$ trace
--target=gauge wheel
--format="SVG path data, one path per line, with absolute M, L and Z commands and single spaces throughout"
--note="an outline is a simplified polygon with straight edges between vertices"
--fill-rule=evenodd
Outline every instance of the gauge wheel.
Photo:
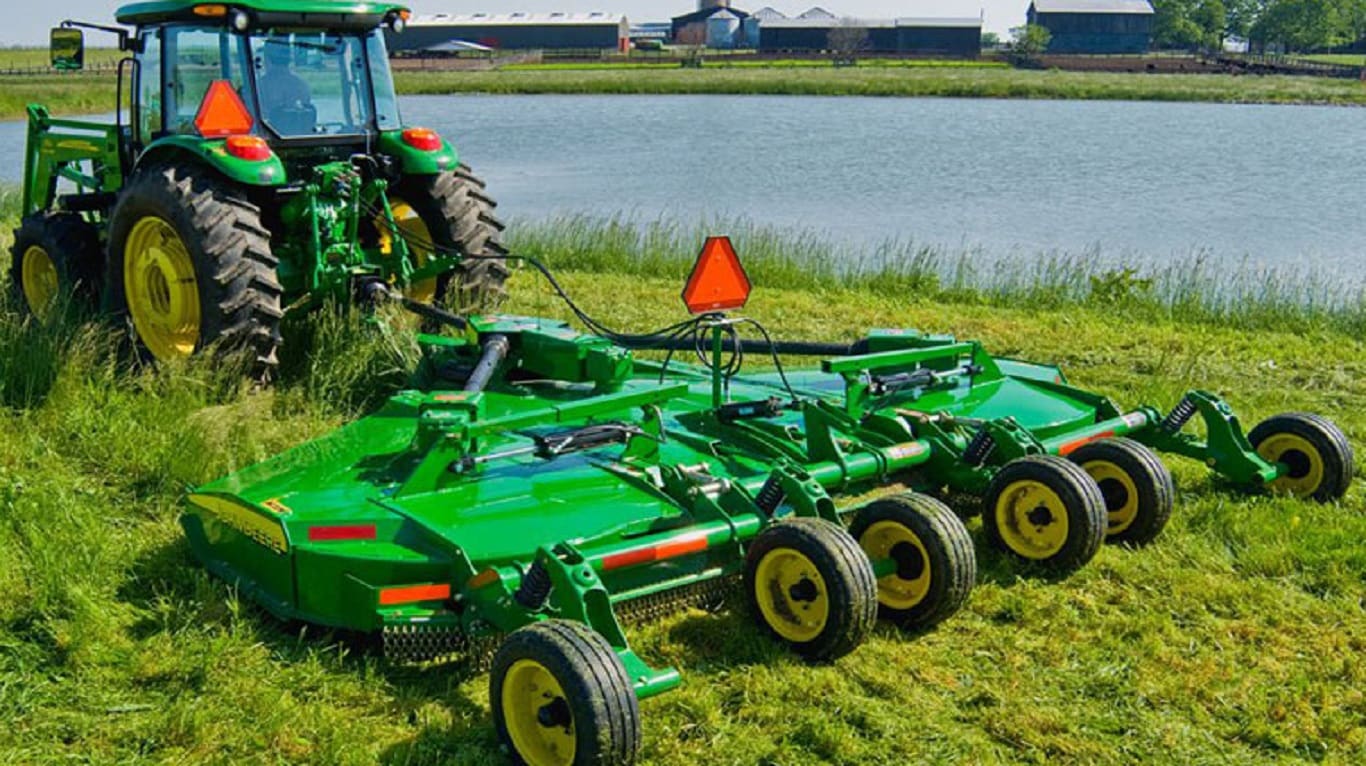
M 1047 455 L 1033 455 L 1006 464 L 993 479 L 984 500 L 983 525 L 988 541 L 995 547 L 1060 574 L 1069 573 L 1085 565 L 1096 555 L 1105 537 L 1107 517 L 1104 499 L 1097 484 L 1082 468 L 1063 458 Z
M 882 618 L 908 629 L 927 629 L 947 619 L 965 604 L 976 580 L 976 559 L 972 540 L 962 521 L 944 503 L 923 494 L 903 493 L 876 500 L 856 511 L 850 531 L 871 561 L 892 561 L 896 567 L 877 579 L 879 611 Z
M 1112 438 L 1089 443 L 1072 452 L 1068 457 L 1084 469 L 1098 485 L 1105 503 L 1107 516 L 1106 542 L 1141 546 L 1152 542 L 1166 526 L 1172 514 L 1175 492 L 1171 472 L 1154 452 L 1138 442 L 1123 438 Z
M 1331 502 L 1342 498 L 1349 488 L 1354 472 L 1354 456 L 1352 447 L 1343 433 L 1334 423 L 1320 416 L 1306 413 L 1288 413 L 1274 416 L 1260 423 L 1249 433 L 1248 438 L 1258 455 L 1269 462 L 1285 465 L 1286 473 L 1269 485 L 1273 492 L 1324 502 Z
M 820 518 L 794 518 L 777 523 L 760 533 L 750 545 L 746 558 L 745 587 L 753 615 L 768 632 L 811 661 L 831 661 L 849 653 L 869 635 L 877 618 L 877 584 L 870 563 L 853 537 L 838 525 Z
M 627 765 L 635 762 L 641 737 L 639 704 L 628 672 L 606 639 L 582 623 L 563 620 L 545 620 L 517 630 L 504 641 L 495 655 L 490 676 L 490 702 L 498 738 L 516 763 L 537 766 Z

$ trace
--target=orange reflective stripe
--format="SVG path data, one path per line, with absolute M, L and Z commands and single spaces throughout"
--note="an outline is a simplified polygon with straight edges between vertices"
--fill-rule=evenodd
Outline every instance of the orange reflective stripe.
M 379 595 L 379 605 L 388 606 L 425 601 L 444 600 L 451 596 L 451 587 L 447 584 L 429 584 L 381 589 Z

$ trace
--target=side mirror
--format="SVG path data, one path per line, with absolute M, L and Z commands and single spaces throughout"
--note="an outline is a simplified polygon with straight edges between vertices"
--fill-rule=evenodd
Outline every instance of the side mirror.
M 59 27 L 51 30 L 51 63 L 53 68 L 62 71 L 78 71 L 83 69 L 84 61 L 84 37 L 83 30 Z

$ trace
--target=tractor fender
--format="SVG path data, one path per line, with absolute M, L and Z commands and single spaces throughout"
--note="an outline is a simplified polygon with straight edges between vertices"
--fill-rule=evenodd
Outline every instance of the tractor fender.
M 191 157 L 215 170 L 231 181 L 254 187 L 276 187 L 285 184 L 288 179 L 284 166 L 279 157 L 272 152 L 268 158 L 261 160 L 246 160 L 228 154 L 225 139 L 205 139 L 192 136 L 177 135 L 161 138 L 150 144 L 136 162 L 138 168 L 164 163 L 179 164 Z
M 456 151 L 450 143 L 442 139 L 440 149 L 432 150 L 423 150 L 410 145 L 403 140 L 403 131 L 386 131 L 380 134 L 378 145 L 380 152 L 396 159 L 405 175 L 431 175 L 454 170 L 458 167 L 459 159 Z

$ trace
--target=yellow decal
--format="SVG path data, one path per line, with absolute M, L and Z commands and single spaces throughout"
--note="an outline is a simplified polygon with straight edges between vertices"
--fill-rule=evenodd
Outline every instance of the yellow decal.
M 260 503 L 263 507 L 279 515 L 284 516 L 292 514 L 292 509 L 285 505 L 280 498 L 273 498 Z
M 56 147 L 60 149 L 72 150 L 96 153 L 100 151 L 100 147 L 95 144 L 86 141 L 67 139 L 56 142 Z
M 188 502 L 235 530 L 245 535 L 260 544 L 282 554 L 288 551 L 289 545 L 283 528 L 279 522 L 269 519 L 251 507 L 218 497 L 203 495 L 190 495 Z

